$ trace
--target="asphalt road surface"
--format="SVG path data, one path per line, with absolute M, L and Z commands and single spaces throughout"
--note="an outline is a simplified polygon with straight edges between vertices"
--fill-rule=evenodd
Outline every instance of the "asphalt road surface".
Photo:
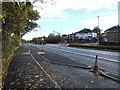
M 24 88 L 28 88 L 32 89 L 39 88 L 57 88 L 61 90 L 61 88 L 111 88 L 111 90 L 117 90 L 118 87 L 120 87 L 120 83 L 112 79 L 106 78 L 107 77 L 100 75 L 102 74 L 97 75 L 90 71 L 91 67 L 94 65 L 95 59 L 95 55 L 98 54 L 99 58 L 99 67 L 105 70 L 105 72 L 109 73 L 113 75 L 117 74 L 118 77 L 118 64 L 119 62 L 117 58 L 118 57 L 118 53 L 114 52 L 103 51 L 97 50 L 90 50 L 78 48 L 65 47 L 64 45 L 50 44 L 43 45 L 29 44 L 24 44 L 16 51 L 12 61 L 9 67 L 8 74 L 4 83 L 3 89 Z M 41 48 L 45 48 L 45 54 L 40 52 Z M 108 58 L 110 54 L 111 58 Z M 103 53 L 103 58 L 102 56 Z
M 10 64 L 8 72 L 8 74 L 4 83 L 3 89 L 12 89 L 19 88 L 23 88 L 27 89 L 28 88 L 32 89 L 37 88 L 57 88 L 60 90 L 62 89 L 60 88 L 115 88 L 111 90 L 117 90 L 118 87 L 120 87 L 119 83 L 113 80 L 107 78 L 100 75 L 97 75 L 91 72 L 90 73 L 90 69 L 82 68 L 84 67 L 93 66 L 95 61 L 95 55 L 98 54 L 99 58 L 99 66 L 112 74 L 117 74 L 118 76 L 118 64 L 119 62 L 116 57 L 117 57 L 118 53 L 114 52 L 103 51 L 97 50 L 92 50 L 77 48 L 66 47 L 62 45 L 52 44 L 53 45 L 48 44 L 44 45 L 28 44 L 24 44 L 16 51 L 12 61 Z M 40 53 L 41 48 L 45 48 L 45 54 Z M 107 58 L 107 55 L 111 55 L 112 56 L 111 58 Z M 103 53 L 103 52 L 106 54 L 105 56 Z M 102 53 L 103 55 L 105 57 L 102 57 Z M 75 66 L 80 66 L 79 68 Z M 54 62 L 55 63 L 50 63 L 50 62 Z
M 105 51 L 99 50 L 85 49 L 81 48 L 77 48 L 67 47 L 63 45 L 55 44 L 47 44 L 43 46 L 44 45 L 40 45 L 30 44 L 30 45 L 35 47 L 39 49 L 43 47 L 45 48 L 45 52 L 46 54 L 44 55 L 42 55 L 50 61 L 57 62 L 57 63 L 77 65 L 86 65 L 93 66 L 95 62 L 95 56 L 98 55 L 98 59 L 99 61 L 98 63 L 100 68 L 105 70 L 109 73 L 113 74 L 117 76 L 120 76 L 118 75 L 119 73 L 118 74 L 119 66 L 118 68 L 120 61 L 118 58 L 120 58 L 119 53 L 120 55 L 120 53 L 116 52 Z

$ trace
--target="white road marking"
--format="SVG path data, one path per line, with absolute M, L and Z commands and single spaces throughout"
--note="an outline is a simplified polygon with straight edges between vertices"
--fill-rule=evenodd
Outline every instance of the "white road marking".
M 75 54 L 84 56 L 89 57 L 95 58 L 96 56 L 86 54 L 75 52 L 66 50 L 60 49 L 58 49 L 58 50 L 66 52 Z M 120 61 L 107 58 L 99 57 L 97 58 L 100 59 L 113 62 L 120 63 Z M 46 47 L 49 48 L 54 49 L 56 48 Z
M 44 55 L 46 53 L 44 52 L 37 52 L 38 55 Z
M 86 54 L 74 52 L 61 49 L 58 49 L 65 52 L 67 52 L 72 53 L 84 56 L 95 58 L 95 56 Z M 99 57 L 97 58 L 99 59 L 103 59 L 107 61 L 110 61 L 119 63 L 120 61 L 115 60 L 107 58 Z
M 58 83 L 53 80 L 50 76 L 43 68 L 39 63 L 30 52 L 30 55 L 37 64 L 44 72 L 51 80 L 60 90 L 62 90 L 58 84 Z

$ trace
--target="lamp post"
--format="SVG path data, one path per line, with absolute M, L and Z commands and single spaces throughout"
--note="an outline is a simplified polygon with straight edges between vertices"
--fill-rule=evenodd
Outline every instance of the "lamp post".
M 97 16 L 98 18 L 98 29 L 99 27 L 99 16 Z
M 98 42 L 100 45 L 100 33 L 99 22 L 99 16 L 97 16 L 98 20 L 98 31 L 97 29 L 98 37 Z

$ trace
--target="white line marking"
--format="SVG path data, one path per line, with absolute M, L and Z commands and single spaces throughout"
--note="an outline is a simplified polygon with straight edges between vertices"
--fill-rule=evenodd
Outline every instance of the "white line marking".
M 30 55 L 34 60 L 37 64 L 44 72 L 51 80 L 60 90 L 63 90 L 59 87 L 58 83 L 53 80 L 50 76 L 43 68 L 39 63 L 30 52 Z
M 95 56 L 91 55 L 84 54 L 75 52 L 65 50 L 59 49 L 60 50 L 66 52 L 72 53 L 84 56 L 95 58 Z M 100 57 L 97 58 L 99 59 L 103 59 L 107 61 L 110 61 L 119 63 L 120 61 L 115 60 L 106 58 Z
M 61 49 L 58 49 L 58 50 L 70 53 L 74 53 L 75 54 L 84 56 L 89 57 L 95 58 L 95 56 L 86 54 L 75 52 L 70 51 Z M 108 61 L 119 63 L 120 63 L 120 61 L 107 58 L 99 57 L 98 58 L 98 59 L 102 59 Z M 54 49 L 56 48 L 46 47 L 49 48 Z

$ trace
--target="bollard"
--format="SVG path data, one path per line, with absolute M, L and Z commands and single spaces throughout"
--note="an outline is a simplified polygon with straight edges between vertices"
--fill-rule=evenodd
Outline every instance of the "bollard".
M 45 50 L 44 48 L 44 44 L 42 42 L 42 49 L 41 47 L 40 52 L 44 52 Z
M 96 55 L 95 62 L 93 69 L 93 71 L 95 74 L 99 74 L 99 70 L 98 61 L 98 55 Z
M 41 51 L 39 52 L 44 52 L 46 50 L 43 48 L 39 50 Z
M 43 45 L 42 48 L 41 47 L 40 52 L 36 52 L 41 55 L 45 54 L 45 49 Z

